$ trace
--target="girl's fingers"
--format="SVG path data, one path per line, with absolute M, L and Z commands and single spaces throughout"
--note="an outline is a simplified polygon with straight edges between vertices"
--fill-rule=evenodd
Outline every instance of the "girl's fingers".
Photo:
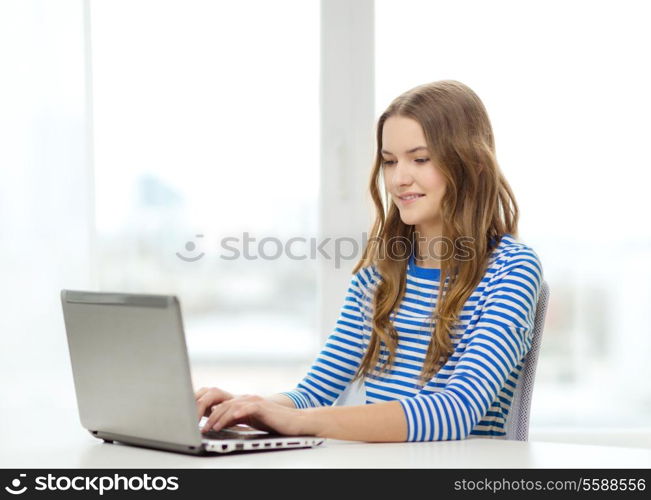
M 239 398 L 222 401 L 212 407 L 207 419 L 201 431 L 204 432 L 213 428 L 221 429 L 234 420 L 240 419 L 253 416 L 258 410 L 259 406 L 258 401 L 262 398 L 246 395 Z M 204 413 L 208 407 L 214 403 L 206 399 L 206 402 L 201 402 Z
M 197 401 L 198 416 L 199 420 L 205 416 L 209 416 L 211 411 L 211 407 L 220 403 L 221 401 L 210 397 L 210 395 L 206 395 Z
M 221 404 L 213 407 L 212 412 L 205 423 L 202 429 L 202 433 L 212 429 L 214 425 L 220 418 L 232 405 L 225 403 Z
M 199 420 L 204 416 L 206 415 L 206 411 L 210 405 L 210 402 L 205 400 L 198 400 L 197 403 L 198 416 Z
M 221 394 L 217 394 L 213 392 L 207 391 L 200 397 L 196 401 L 197 405 L 198 415 L 199 420 L 204 416 L 208 416 L 209 411 L 209 407 L 212 405 L 218 404 L 226 400 Z
M 195 399 L 197 400 L 202 397 L 205 393 L 209 391 L 209 388 L 203 387 L 196 391 L 195 394 Z
M 243 405 L 239 404 L 235 404 L 222 413 L 215 421 L 210 428 L 218 431 L 218 430 L 222 429 L 232 423 L 246 416 L 250 410 L 250 405 L 245 404 Z

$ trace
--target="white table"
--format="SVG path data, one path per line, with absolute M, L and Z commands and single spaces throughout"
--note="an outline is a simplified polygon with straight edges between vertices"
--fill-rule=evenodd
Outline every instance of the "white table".
M 539 442 L 502 441 L 486 439 L 471 439 L 460 441 L 416 443 L 366 443 L 332 440 L 317 448 L 248 453 L 244 454 L 197 457 L 118 444 L 108 444 L 84 434 L 81 439 L 63 440 L 52 438 L 38 442 L 32 441 L 19 448 L 7 449 L 3 446 L 0 455 L 0 467 L 7 468 L 276 468 L 381 468 L 385 467 L 412 468 L 651 468 L 651 450 L 619 447 Z
M 36 412 L 27 413 L 8 409 L 0 415 L 0 467 L 5 468 L 283 468 L 358 468 L 366 467 L 431 468 L 651 468 L 651 448 L 633 448 L 545 442 L 522 442 L 473 438 L 461 441 L 424 442 L 420 443 L 367 443 L 332 440 L 317 448 L 246 453 L 246 454 L 197 457 L 168 452 L 135 447 L 118 443 L 108 444 L 94 438 L 82 428 L 74 409 L 67 409 L 40 414 Z

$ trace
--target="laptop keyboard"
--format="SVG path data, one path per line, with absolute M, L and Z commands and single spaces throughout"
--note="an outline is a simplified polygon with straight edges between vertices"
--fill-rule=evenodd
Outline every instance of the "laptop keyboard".
M 266 433 L 249 433 L 251 432 L 222 429 L 218 431 L 212 430 L 201 433 L 203 438 L 217 440 L 251 440 L 269 438 L 279 436 L 278 434 Z

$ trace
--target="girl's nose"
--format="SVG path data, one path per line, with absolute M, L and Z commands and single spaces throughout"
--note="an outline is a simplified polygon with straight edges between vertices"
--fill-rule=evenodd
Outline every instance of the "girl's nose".
M 399 162 L 395 163 L 394 176 L 393 180 L 396 186 L 408 185 L 413 182 L 413 178 L 407 164 L 404 162 Z

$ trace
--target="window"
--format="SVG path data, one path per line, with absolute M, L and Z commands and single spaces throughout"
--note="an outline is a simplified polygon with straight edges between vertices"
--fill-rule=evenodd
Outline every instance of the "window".
M 316 352 L 316 265 L 314 259 L 295 259 L 277 250 L 291 238 L 316 235 L 319 164 L 319 3 L 292 0 L 232 2 L 119 0 L 109 2 L 91 1 L 91 23 L 98 286 L 103 290 L 177 294 L 181 300 L 190 355 L 194 362 L 247 358 L 308 359 Z M 292 246 L 293 254 L 305 254 L 305 247 Z

